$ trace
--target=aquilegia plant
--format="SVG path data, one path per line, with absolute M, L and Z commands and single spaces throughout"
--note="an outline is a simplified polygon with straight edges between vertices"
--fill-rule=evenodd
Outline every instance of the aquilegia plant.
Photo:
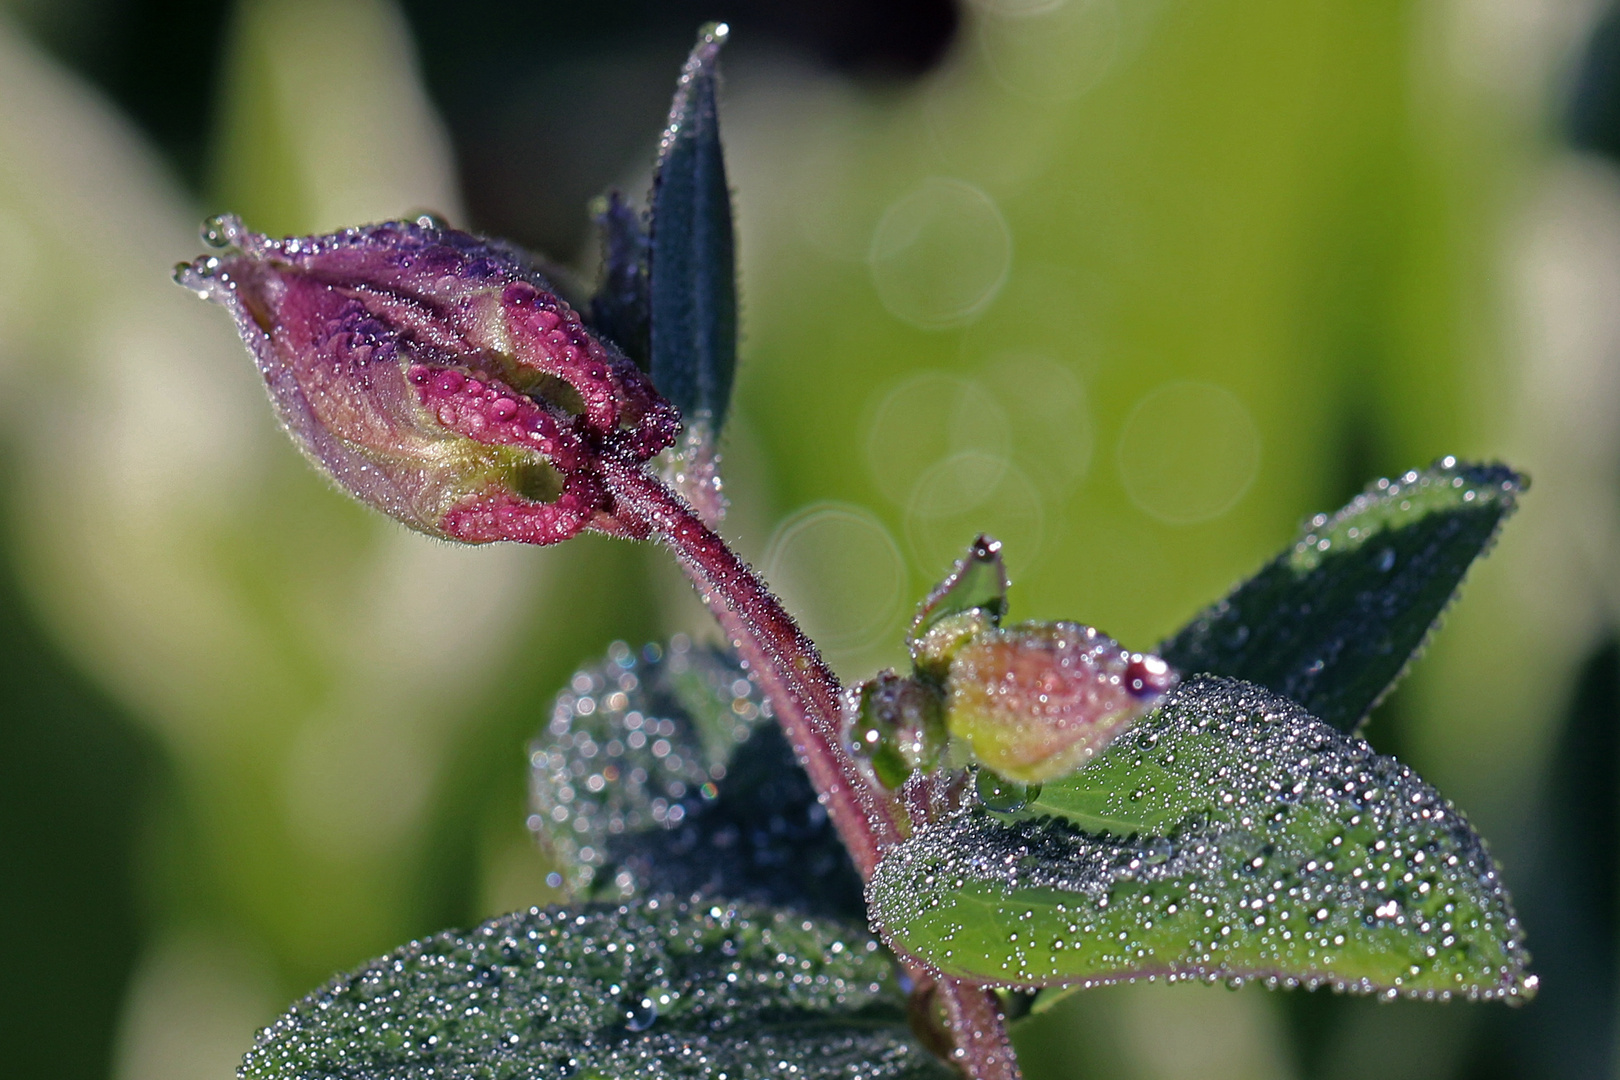
M 715 453 L 734 373 L 736 307 L 730 208 L 714 103 L 721 26 L 706 28 L 677 88 L 646 216 L 611 195 L 597 210 L 607 258 L 596 296 L 570 307 L 522 251 L 421 218 L 281 241 L 253 233 L 229 215 L 209 222 L 204 237 L 220 252 L 179 268 L 179 282 L 228 308 L 261 370 L 282 423 L 313 463 L 358 498 L 426 534 L 461 542 L 557 543 L 585 531 L 660 543 L 676 554 L 730 644 L 621 647 L 571 680 L 530 749 L 533 827 L 577 905 L 525 911 L 410 944 L 308 996 L 258 1037 L 241 1070 L 247 1078 L 767 1077 L 1017 1077 L 1005 1019 L 1034 992 L 1037 1011 L 1067 989 L 1135 979 L 1220 979 L 1429 998 L 1526 999 L 1537 985 L 1495 863 L 1467 821 L 1427 783 L 1353 734 L 1418 651 L 1473 560 L 1486 549 L 1525 485 L 1509 469 L 1444 461 L 1373 486 L 1337 514 L 1315 517 L 1297 542 L 1148 655 L 1077 623 L 1011 623 L 998 543 L 981 536 L 920 608 L 908 637 L 912 666 L 843 688 L 789 614 L 715 532 L 723 510 Z

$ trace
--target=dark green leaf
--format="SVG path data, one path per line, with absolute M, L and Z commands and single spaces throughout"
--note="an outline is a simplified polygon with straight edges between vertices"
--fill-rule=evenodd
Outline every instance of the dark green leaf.
M 627 357 L 646 372 L 650 367 L 648 272 L 649 241 L 642 215 L 625 201 L 619 191 L 609 191 L 593 208 L 593 217 L 599 229 L 602 243 L 602 266 L 597 290 L 590 303 L 590 314 L 593 327 L 620 347 Z
M 1460 464 L 1448 457 L 1423 472 L 1413 471 L 1393 481 L 1380 480 L 1334 516 L 1320 515 L 1309 523 L 1300 539 L 1252 578 L 1160 646 L 1157 652 L 1182 671 L 1221 674 L 1257 683 L 1297 701 L 1312 714 L 1342 731 L 1353 732 L 1415 657 L 1473 561 L 1487 549 L 1528 481 L 1503 466 Z
M 705 27 L 683 70 L 663 138 L 651 202 L 650 303 L 650 373 L 656 386 L 692 422 L 705 422 L 718 432 L 729 402 L 736 359 L 737 308 L 731 206 L 720 139 L 716 101 L 719 51 L 728 33 L 723 23 Z
M 726 1076 L 730 1080 L 781 1076 L 787 1062 L 803 1078 L 938 1078 L 945 1072 L 911 1037 L 890 961 L 865 934 L 842 925 L 735 905 L 693 905 L 655 898 L 633 907 L 535 910 L 504 916 L 465 934 L 449 932 L 409 945 L 341 978 L 298 1003 L 258 1037 L 241 1070 L 243 1080 L 514 1080 L 521 1077 L 673 1078 Z
M 621 643 L 613 646 L 605 663 L 580 670 L 556 701 L 547 725 L 530 745 L 532 823 L 562 868 L 576 897 L 619 900 L 652 893 L 712 895 L 864 921 L 861 882 L 830 820 L 758 691 L 731 653 L 677 639 L 667 649 L 648 645 L 638 656 Z
M 1089 766 L 1041 791 L 1016 813 L 970 808 L 924 828 L 880 864 L 868 894 L 875 922 L 896 947 L 951 974 L 1025 987 L 1101 983 L 1140 977 L 1254 978 L 1424 997 L 1521 998 L 1535 990 L 1516 918 L 1494 862 L 1465 819 L 1408 768 L 1305 714 L 1293 703 L 1252 684 L 1202 676 L 1189 681 Z

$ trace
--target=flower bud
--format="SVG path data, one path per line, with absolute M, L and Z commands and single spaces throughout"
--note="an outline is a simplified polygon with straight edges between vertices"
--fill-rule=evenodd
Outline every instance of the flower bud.
M 590 333 L 519 250 L 422 220 L 365 226 L 326 236 L 277 240 L 246 230 L 235 216 L 224 216 L 208 223 L 204 239 L 226 250 L 177 268 L 176 281 L 231 310 L 241 335 L 256 359 L 281 422 L 310 459 L 352 495 L 426 534 L 472 543 L 509 540 L 540 544 L 562 541 L 587 528 L 618 533 L 635 531 L 616 520 L 596 466 L 606 451 L 645 460 L 674 442 L 679 416 L 631 362 Z
M 898 789 L 913 771 L 934 769 L 946 740 L 941 698 L 937 688 L 918 680 L 899 676 L 890 669 L 861 685 L 850 729 L 850 741 L 855 754 L 867 760 L 878 780 L 889 789 Z
M 1060 621 L 984 630 L 951 644 L 946 682 L 946 724 L 951 734 L 970 742 L 976 760 L 1004 778 L 1034 784 L 1063 775 L 1086 763 L 1162 698 L 1179 676 L 1159 657 L 1130 652 L 1094 628 Z

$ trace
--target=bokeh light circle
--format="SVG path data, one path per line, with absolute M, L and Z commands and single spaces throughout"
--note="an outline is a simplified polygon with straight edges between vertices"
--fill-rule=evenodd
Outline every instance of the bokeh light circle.
M 1013 458 L 1046 496 L 1063 496 L 1072 491 L 1086 475 L 1092 459 L 1094 434 L 1083 385 L 1070 368 L 1042 352 L 1008 351 L 994 355 L 980 370 L 981 381 L 1002 405 L 1009 420 Z
M 1212 520 L 1226 513 L 1243 497 L 1259 472 L 1261 437 L 1248 408 L 1230 391 L 1212 383 L 1180 381 L 1162 385 L 1141 399 L 1127 417 L 1118 444 L 1118 467 L 1127 495 L 1140 510 L 1167 524 L 1184 525 Z
M 1009 563 L 1023 569 L 1035 564 L 1044 538 L 1044 499 L 1026 474 L 1003 457 L 970 450 L 938 461 L 919 477 L 907 506 L 905 522 L 906 537 L 917 566 L 925 576 L 940 577 L 962 556 L 975 536 L 987 532 L 1001 541 Z
M 1110 68 L 1121 41 L 1121 19 L 1115 0 L 1074 0 L 1052 5 L 1019 5 L 1003 0 L 1012 10 L 995 9 L 1005 17 L 983 18 L 977 30 L 981 49 L 993 77 L 1012 92 L 1040 102 L 1057 102 L 1077 98 L 1098 84 Z
M 881 302 L 890 313 L 905 322 L 923 329 L 941 329 L 970 324 L 993 300 L 1008 277 L 1012 256 L 1012 234 L 996 203 L 978 187 L 960 180 L 932 177 L 888 207 L 874 231 L 869 254 L 870 273 Z
M 909 377 L 882 394 L 867 421 L 866 453 L 868 466 L 877 489 L 895 505 L 905 506 L 919 477 L 933 464 L 954 454 L 975 451 L 1004 461 L 1010 453 L 1012 435 L 1007 413 L 980 383 L 940 371 L 925 371 Z
M 834 501 L 807 505 L 784 520 L 772 536 L 765 561 L 765 576 L 812 638 L 828 651 L 851 651 L 874 645 L 896 626 L 909 582 L 905 559 L 890 532 L 876 516 L 859 506 Z

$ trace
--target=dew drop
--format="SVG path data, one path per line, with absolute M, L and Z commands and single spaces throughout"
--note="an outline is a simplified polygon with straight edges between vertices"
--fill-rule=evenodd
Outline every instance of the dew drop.
M 626 1011 L 625 1027 L 632 1032 L 640 1032 L 645 1031 L 652 1027 L 658 1018 L 658 1007 L 650 998 L 643 998 Z
M 1028 784 L 1003 777 L 990 770 L 981 767 L 977 771 L 975 782 L 976 790 L 983 805 L 992 810 L 1003 812 L 1014 812 L 1022 809 L 1031 801 L 1040 796 L 1041 784 Z
M 205 219 L 200 230 L 200 237 L 205 244 L 211 247 L 222 249 L 232 245 L 241 230 L 241 223 L 231 214 L 218 214 Z

